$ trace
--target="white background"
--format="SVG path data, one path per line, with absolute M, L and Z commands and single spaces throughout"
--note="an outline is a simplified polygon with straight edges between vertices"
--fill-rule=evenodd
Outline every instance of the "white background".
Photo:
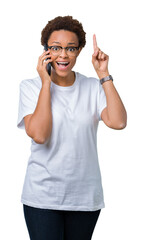
M 93 45 L 92 38 L 94 32 L 96 34 L 98 45 L 102 51 L 109 55 L 109 71 L 114 79 L 114 84 L 126 108 L 128 116 L 127 128 L 120 130 L 114 130 L 109 128 L 101 121 L 99 125 L 98 136 L 98 150 L 104 191 L 105 203 L 106 207 L 102 211 L 94 232 L 92 239 L 105 240 L 105 239 L 118 240 L 144 240 L 143 226 L 144 206 L 144 174 L 143 137 L 144 129 L 143 125 L 144 119 L 143 109 L 144 101 L 143 85 L 144 77 L 144 48 L 143 21 L 144 23 L 142 1 L 123 0 L 119 1 L 111 0 L 92 1 L 56 1 L 29 1 L 14 1 L 4 1 L 0 7 L 0 31 L 1 35 L 0 52 L 0 110 L 1 114 L 0 121 L 0 157 L 1 161 L 0 168 L 0 218 L 1 224 L 0 239 L 28 240 L 29 238 L 23 215 L 22 206 L 20 199 L 27 163 L 30 152 L 30 139 L 23 130 L 16 128 L 18 110 L 19 84 L 21 80 L 37 76 L 36 66 L 38 58 L 43 53 L 43 48 L 40 43 L 41 33 L 48 21 L 58 16 L 70 15 L 82 22 L 84 29 L 87 33 L 86 38 L 87 42 L 78 59 L 74 70 L 86 75 L 97 77 L 91 62 L 91 56 L 93 52 Z

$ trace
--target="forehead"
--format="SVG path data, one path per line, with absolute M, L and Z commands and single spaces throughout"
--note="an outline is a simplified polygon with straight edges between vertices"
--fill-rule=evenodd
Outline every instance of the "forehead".
M 49 38 L 48 41 L 48 45 L 49 45 L 55 42 L 62 44 L 70 44 L 68 43 L 78 44 L 78 39 L 77 35 L 73 32 L 72 32 L 65 30 L 60 30 L 56 31 L 52 32 L 52 33 Z

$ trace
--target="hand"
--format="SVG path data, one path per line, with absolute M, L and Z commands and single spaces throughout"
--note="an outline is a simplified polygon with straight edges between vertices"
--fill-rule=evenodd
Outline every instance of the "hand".
M 93 44 L 94 52 L 92 56 L 92 62 L 96 72 L 97 72 L 98 77 L 101 78 L 102 78 L 109 75 L 108 68 L 108 66 L 109 56 L 107 55 L 98 48 L 96 39 L 96 35 L 94 33 L 93 38 Z
M 38 61 L 37 68 L 36 68 L 42 81 L 42 85 L 45 81 L 50 81 L 51 83 L 51 78 L 48 73 L 46 67 L 46 65 L 50 62 L 52 62 L 51 55 L 49 54 L 50 52 L 50 50 L 46 51 L 44 50 L 43 54 L 39 57 Z M 46 60 L 47 58 L 51 58 L 47 60 Z M 44 61 L 45 60 L 47 61 Z

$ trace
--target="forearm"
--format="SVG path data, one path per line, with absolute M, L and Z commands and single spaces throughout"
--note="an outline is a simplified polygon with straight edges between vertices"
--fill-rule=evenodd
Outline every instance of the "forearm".
M 114 128 L 124 128 L 126 126 L 127 122 L 127 114 L 125 108 L 121 99 L 112 81 L 110 80 L 105 82 L 102 85 L 105 92 L 107 103 L 107 112 L 108 118 L 111 124 Z
M 107 104 L 107 116 L 109 121 L 112 128 L 120 129 L 125 127 L 127 123 L 127 115 L 126 110 L 120 97 L 114 85 L 112 80 L 111 80 L 104 82 L 102 85 L 103 88 L 106 96 Z M 109 75 L 109 72 L 104 72 L 106 73 L 98 73 L 98 75 L 99 79 L 100 79 Z
M 51 83 L 49 82 L 45 82 L 42 86 L 39 96 L 36 108 L 31 118 L 29 123 L 28 130 L 33 139 L 39 142 L 43 143 L 50 137 L 52 128 L 52 121 L 51 102 L 50 85 Z

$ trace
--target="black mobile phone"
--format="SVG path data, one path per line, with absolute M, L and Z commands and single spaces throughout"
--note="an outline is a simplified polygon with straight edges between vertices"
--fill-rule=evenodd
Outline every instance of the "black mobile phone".
M 48 63 L 46 67 L 48 74 L 51 75 L 51 63 Z M 47 51 L 48 49 L 48 45 L 46 43 L 44 46 L 44 50 Z M 46 60 L 49 59 L 48 57 Z

